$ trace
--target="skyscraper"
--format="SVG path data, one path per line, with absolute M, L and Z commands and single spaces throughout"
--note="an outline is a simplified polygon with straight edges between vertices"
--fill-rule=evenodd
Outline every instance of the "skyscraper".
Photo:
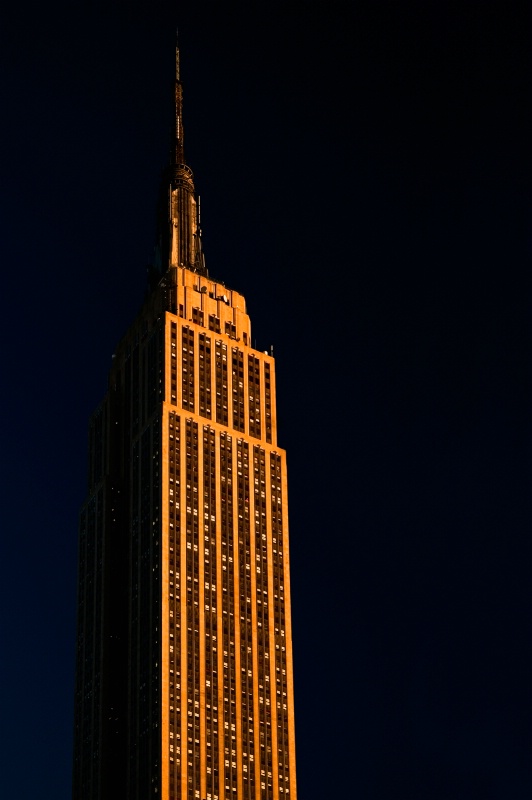
M 150 288 L 141 310 L 115 350 L 105 398 L 90 420 L 88 494 L 80 514 L 77 652 L 73 800 L 148 800 L 225 800 L 296 800 L 296 791 L 286 469 L 285 453 L 277 444 L 275 375 L 273 355 L 254 350 L 244 297 L 208 275 L 202 250 L 199 211 L 191 169 L 185 164 L 179 53 L 176 47 L 175 123 L 171 161 L 163 176 L 159 201 L 156 255 L 150 273 Z

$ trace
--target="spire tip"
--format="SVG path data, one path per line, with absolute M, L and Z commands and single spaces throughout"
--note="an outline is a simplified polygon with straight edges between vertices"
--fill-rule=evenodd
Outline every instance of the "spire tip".
M 180 72 L 179 51 L 178 30 L 177 26 L 176 29 L 176 81 L 180 81 Z

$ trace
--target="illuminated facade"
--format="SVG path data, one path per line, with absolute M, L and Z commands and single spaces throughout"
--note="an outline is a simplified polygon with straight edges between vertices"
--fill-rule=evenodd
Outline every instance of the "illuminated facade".
M 181 83 L 176 49 L 175 149 L 162 183 L 156 263 L 151 276 L 152 288 L 143 308 L 115 351 L 106 397 L 91 419 L 89 434 L 89 488 L 80 521 L 77 660 L 73 800 L 141 799 L 182 800 L 296 800 L 286 465 L 285 452 L 277 446 L 275 375 L 273 356 L 252 349 L 250 323 L 243 296 L 208 276 L 201 248 L 198 208 L 191 171 L 184 162 Z

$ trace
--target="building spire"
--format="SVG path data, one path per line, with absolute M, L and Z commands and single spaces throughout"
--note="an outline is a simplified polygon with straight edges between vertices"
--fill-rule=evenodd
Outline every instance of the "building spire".
M 175 68 L 175 130 L 173 154 L 173 164 L 184 164 L 184 147 L 183 114 L 182 85 L 180 79 L 180 55 L 178 37 L 178 32 L 176 31 Z
M 201 243 L 201 236 L 199 220 L 199 202 L 196 196 L 192 171 L 185 162 L 184 149 L 183 106 L 183 93 L 180 75 L 180 51 L 176 33 L 175 66 L 175 117 L 170 159 L 170 164 L 164 172 L 161 187 L 158 216 L 158 230 L 156 252 L 156 273 L 163 274 L 171 267 L 184 267 L 200 274 L 207 275 Z

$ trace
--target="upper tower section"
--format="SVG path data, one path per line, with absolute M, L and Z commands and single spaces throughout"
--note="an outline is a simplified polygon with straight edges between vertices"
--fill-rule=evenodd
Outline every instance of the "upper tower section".
M 175 85 L 175 122 L 173 127 L 170 163 L 163 173 L 159 201 L 155 266 L 158 274 L 165 274 L 170 267 L 183 267 L 205 276 L 207 275 L 201 243 L 199 200 L 196 196 L 192 170 L 185 162 L 184 149 L 183 104 L 183 91 L 180 75 L 180 56 L 179 45 L 176 40 Z

